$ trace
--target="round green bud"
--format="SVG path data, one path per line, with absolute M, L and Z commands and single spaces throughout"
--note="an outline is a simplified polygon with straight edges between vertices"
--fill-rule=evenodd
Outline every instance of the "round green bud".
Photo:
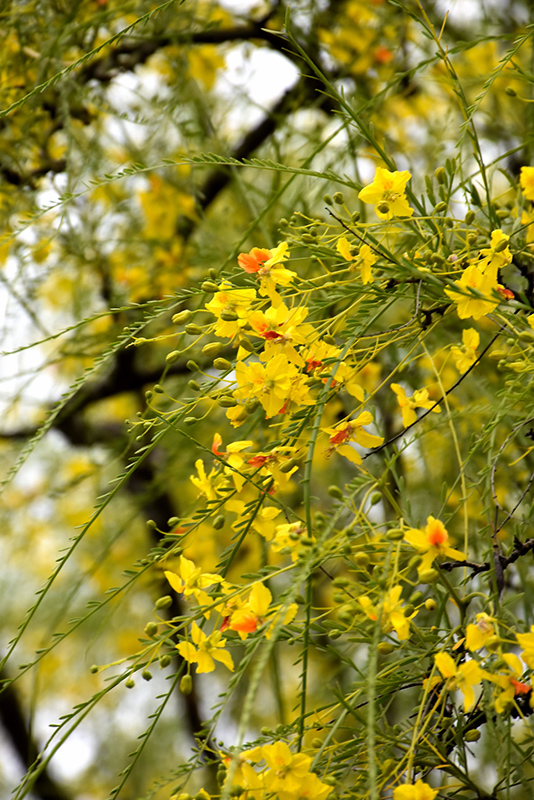
M 170 352 L 166 357 L 166 363 L 168 364 L 172 364 L 176 362 L 180 358 L 181 354 L 181 352 L 177 350 Z
M 201 388 L 197 381 L 193 380 L 189 380 L 188 383 L 189 388 L 193 390 L 194 391 L 199 391 L 202 389 Z
M 221 397 L 218 401 L 218 405 L 223 408 L 231 408 L 237 406 L 237 401 L 232 397 Z
M 99 668 L 98 665 L 92 665 L 90 668 L 90 670 L 91 674 L 95 674 L 99 672 Z
M 318 737 L 314 737 L 311 742 L 311 746 L 314 748 L 319 749 L 321 748 L 323 744 L 323 740 Z
M 231 370 L 232 366 L 231 362 L 224 358 L 216 358 L 213 363 L 213 365 L 216 369 L 220 371 L 224 371 Z
M 188 323 L 185 327 L 185 332 L 190 335 L 198 335 L 202 334 L 203 330 L 199 326 L 194 323 Z
M 472 246 L 476 244 L 477 240 L 477 234 L 473 233 L 471 233 L 467 236 L 467 240 L 468 244 Z
M 468 742 L 475 742 L 479 740 L 481 736 L 481 735 L 480 731 L 476 729 L 471 729 L 473 730 L 468 730 L 464 735 L 464 740 Z
M 409 603 L 416 605 L 420 603 L 423 599 L 423 593 L 420 591 L 416 591 L 411 595 L 409 599 Z
M 341 637 L 342 633 L 342 631 L 338 629 L 333 629 L 328 632 L 328 637 L 334 640 L 335 640 Z
M 505 92 L 508 96 L 512 97 L 516 97 L 517 95 L 517 93 L 513 87 L 509 86 L 505 88 Z
M 328 488 L 328 493 L 331 497 L 335 499 L 342 500 L 344 499 L 344 495 L 342 490 L 341 489 L 341 488 L 336 485 L 330 485 Z
M 437 570 L 431 568 L 426 570 L 421 571 L 418 576 L 419 582 L 425 584 L 430 584 L 436 582 L 439 576 Z
M 377 209 L 380 213 L 385 214 L 387 214 L 390 210 L 389 204 L 386 201 L 382 200 L 377 205 Z
M 149 401 L 151 400 L 153 396 L 153 392 L 151 390 L 147 390 L 145 393 L 145 398 L 148 402 Z
M 197 363 L 193 360 L 187 360 L 186 365 L 187 369 L 193 372 L 198 371 L 199 367 Z
M 336 345 L 336 341 L 334 337 L 329 334 L 328 334 L 324 336 L 323 335 L 323 340 L 328 344 L 332 345 Z
M 282 218 L 281 218 L 279 222 L 279 226 L 284 228 L 288 227 L 289 223 L 288 220 L 284 217 Z
M 354 213 L 353 211 L 351 218 L 353 222 L 357 222 L 359 221 L 361 216 L 360 211 L 355 211 Z
M 237 784 L 233 786 L 232 786 L 229 793 L 231 798 L 232 797 L 238 797 L 245 792 L 243 787 Z
M 147 527 L 152 528 L 150 529 L 156 530 L 157 528 L 157 523 L 153 520 L 147 520 Z
M 385 534 L 385 537 L 387 540 L 395 542 L 404 539 L 404 531 L 397 529 L 392 529 Z
M 465 217 L 465 221 L 466 225 L 471 225 L 475 218 L 475 212 L 471 209 L 470 209 L 466 212 Z
M 217 270 L 214 268 L 210 268 L 208 271 L 209 278 L 214 281 L 217 279 L 218 275 Z
M 441 166 L 436 169 L 434 174 L 438 184 L 443 185 L 446 183 L 447 179 L 447 173 L 445 167 Z
M 502 208 L 497 210 L 496 215 L 500 220 L 502 220 L 506 219 L 509 215 L 509 210 L 505 208 Z M 497 248 L 496 247 L 496 251 L 499 252 Z
M 212 342 L 207 344 L 202 348 L 202 352 L 204 356 L 216 358 L 222 350 L 224 346 L 219 342 Z
M 437 204 L 434 209 L 434 212 L 439 214 L 439 213 L 445 212 L 448 206 L 447 203 L 442 201 Z
M 214 293 L 219 291 L 219 286 L 214 282 L 210 280 L 206 280 L 201 284 L 201 288 L 203 292 L 210 293 Z
M 248 339 L 245 337 L 239 341 L 239 346 L 243 348 L 245 350 L 252 353 L 255 352 L 255 348 L 253 343 Z
M 217 530 L 219 530 L 223 528 L 225 523 L 225 516 L 222 514 L 218 514 L 213 521 L 213 528 Z
M 238 318 L 237 314 L 233 311 L 229 310 L 224 310 L 226 311 L 222 311 L 220 316 L 223 321 L 230 322 L 236 321 Z
M 259 401 L 254 398 L 249 398 L 245 403 L 244 408 L 246 409 L 247 413 L 252 413 L 260 406 Z
M 428 611 L 433 611 L 435 610 L 437 606 L 436 601 L 432 598 L 428 598 L 425 602 L 425 609 Z
M 496 246 L 494 249 L 496 253 L 499 253 L 504 251 L 509 245 L 509 241 L 505 239 L 502 239 Z
M 186 695 L 190 695 L 192 691 L 193 687 L 193 683 L 192 678 L 190 674 L 186 674 L 182 676 L 180 683 L 180 690 L 182 694 Z
M 153 637 L 157 634 L 158 630 L 158 624 L 152 621 L 149 621 L 145 627 L 144 631 L 149 637 Z
M 154 392 L 159 393 L 164 393 L 165 391 L 163 387 L 159 384 L 155 384 L 154 387 Z
M 269 727 L 265 726 L 263 726 L 260 731 L 260 733 L 264 736 L 271 736 L 273 732 Z
M 152 676 L 153 677 L 151 673 L 148 669 L 144 669 L 142 672 L 142 677 L 145 681 L 149 681 L 152 680 Z
M 170 655 L 168 654 L 164 654 L 159 657 L 159 660 L 160 668 L 165 668 L 169 666 L 172 660 Z
M 192 312 L 187 309 L 175 314 L 172 318 L 172 322 L 175 324 L 185 324 L 190 321 L 192 317 Z
M 323 197 L 323 202 L 328 205 L 332 205 L 334 201 L 333 200 L 332 196 L 328 194 L 325 194 Z
M 164 609 L 169 608 L 172 604 L 172 596 L 166 595 L 157 599 L 155 603 L 155 608 L 160 609 Z
M 373 506 L 377 504 L 382 501 L 382 496 L 381 492 L 377 491 L 372 494 L 370 498 L 370 502 L 371 506 Z
M 286 473 L 293 469 L 293 467 L 297 466 L 298 462 L 295 458 L 290 458 L 282 464 L 280 466 L 280 472 L 285 473 Z
M 368 554 L 363 552 L 354 554 L 354 560 L 357 566 L 364 568 L 368 566 L 370 562 L 370 558 Z
M 405 617 L 409 617 L 414 613 L 415 609 L 413 604 L 409 603 L 404 607 L 403 612 Z
M 382 655 L 388 655 L 395 651 L 395 646 L 388 642 L 380 642 L 377 646 L 378 652 Z
M 192 426 L 198 422 L 198 418 L 197 418 L 193 416 L 189 416 L 184 419 L 184 424 L 188 426 Z
M 135 685 L 135 681 L 130 676 L 125 682 L 125 687 L 129 689 L 133 688 Z
M 342 192 L 335 192 L 333 196 L 333 202 L 339 205 L 343 205 L 345 201 L 344 196 Z

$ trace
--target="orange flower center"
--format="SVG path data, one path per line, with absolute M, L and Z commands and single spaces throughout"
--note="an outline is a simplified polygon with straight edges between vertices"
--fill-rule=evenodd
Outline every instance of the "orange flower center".
M 428 532 L 427 537 L 430 544 L 435 547 L 439 547 L 439 545 L 444 544 L 448 539 L 448 535 L 442 524 L 437 521 L 429 528 Z

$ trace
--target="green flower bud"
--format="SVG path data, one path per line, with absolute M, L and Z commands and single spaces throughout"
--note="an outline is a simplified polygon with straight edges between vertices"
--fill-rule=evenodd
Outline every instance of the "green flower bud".
M 153 637 L 157 634 L 158 630 L 158 624 L 152 621 L 149 621 L 145 627 L 144 631 L 149 637 Z
M 182 676 L 180 683 L 180 690 L 182 694 L 186 695 L 190 695 L 192 691 L 193 687 L 193 683 L 192 678 L 190 674 L 186 674 Z
M 339 205 L 343 205 L 345 201 L 344 196 L 341 192 L 336 192 L 333 196 L 333 202 Z
M 201 288 L 203 292 L 210 293 L 214 293 L 219 291 L 219 286 L 214 282 L 210 280 L 206 280 L 201 284 Z
M 175 314 L 172 318 L 172 322 L 175 324 L 185 324 L 190 321 L 192 317 L 192 312 L 187 309 Z
M 194 323 L 188 323 L 185 327 L 185 332 L 190 335 L 198 335 L 202 334 L 202 330 L 199 326 Z
M 441 166 L 436 169 L 434 174 L 438 184 L 443 185 L 446 183 L 447 179 L 447 173 L 445 167 Z
M 181 356 L 181 352 L 177 350 L 170 352 L 166 357 L 166 363 L 168 364 L 172 364 L 176 362 L 180 357 Z
M 160 609 L 164 609 L 169 608 L 172 604 L 172 596 L 166 595 L 157 599 L 155 603 L 155 608 Z
M 199 367 L 197 363 L 193 360 L 189 360 L 186 362 L 186 366 L 190 371 L 194 372 L 199 370 Z
M 202 354 L 210 358 L 214 358 L 219 355 L 223 348 L 223 345 L 219 342 L 212 342 L 205 345 L 202 349 Z
M 224 358 L 216 358 L 213 363 L 213 365 L 217 370 L 222 371 L 231 370 L 232 366 L 231 362 Z

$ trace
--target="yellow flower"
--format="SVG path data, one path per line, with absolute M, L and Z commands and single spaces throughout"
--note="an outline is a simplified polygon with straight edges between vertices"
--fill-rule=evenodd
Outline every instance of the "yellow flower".
M 476 623 L 468 625 L 466 629 L 466 636 L 465 643 L 467 648 L 471 651 L 475 651 L 481 649 L 489 638 L 495 635 L 495 629 L 493 624 L 495 620 L 484 612 L 476 614 Z
M 463 343 L 462 347 L 452 346 L 451 351 L 457 368 L 460 373 L 465 373 L 477 359 L 476 352 L 480 342 L 480 337 L 478 332 L 473 327 L 462 331 L 462 339 Z
M 520 660 L 515 654 L 505 653 L 501 656 L 511 669 L 501 673 L 487 676 L 489 680 L 497 685 L 501 690 L 496 696 L 494 701 L 496 713 L 502 713 L 507 711 L 516 696 L 522 694 L 528 694 L 532 687 L 524 683 L 519 680 L 523 672 L 523 668 Z
M 231 656 L 224 648 L 226 641 L 219 630 L 214 631 L 208 636 L 193 622 L 191 628 L 191 636 L 193 643 L 186 641 L 181 642 L 175 646 L 182 657 L 189 663 L 197 663 L 197 673 L 206 673 L 215 670 L 215 660 L 221 662 L 232 672 L 234 668 L 233 660 Z M 196 649 L 193 645 L 197 645 Z
M 298 798 L 298 791 L 301 781 L 308 774 L 311 763 L 311 758 L 303 753 L 292 754 L 288 745 L 281 741 L 268 745 L 261 746 L 261 754 L 269 769 L 264 778 L 266 789 L 274 794 L 281 792 L 288 792 Z
M 279 413 L 288 400 L 291 392 L 292 380 L 299 374 L 295 365 L 291 364 L 282 352 L 269 360 L 265 366 L 258 362 L 247 364 L 239 362 L 236 368 L 236 377 L 239 388 L 233 394 L 239 400 L 245 400 L 251 397 L 256 397 L 263 406 L 268 417 L 271 417 Z
M 523 210 L 521 218 L 521 223 L 525 228 L 526 240 L 527 244 L 532 244 L 534 241 L 534 215 L 531 210 Z
M 278 792 L 278 800 L 325 800 L 332 791 L 333 788 L 322 782 L 315 773 L 309 772 L 301 779 L 297 789 L 291 791 L 280 789 Z M 256 800 L 255 794 L 253 799 Z
M 248 323 L 255 333 L 265 340 L 265 349 L 260 357 L 264 362 L 281 351 L 293 363 L 301 368 L 305 366 L 304 358 L 295 350 L 295 345 L 306 344 L 310 336 L 314 331 L 313 326 L 308 323 L 303 323 L 309 311 L 303 307 L 290 309 L 283 303 L 276 306 L 270 306 L 265 312 L 255 311 L 249 316 Z
M 263 250 L 255 248 L 248 254 L 239 254 L 238 263 L 246 272 L 257 274 L 260 278 L 260 295 L 269 296 L 273 305 L 278 306 L 282 301 L 276 290 L 277 285 L 287 286 L 298 274 L 288 269 L 281 263 L 289 257 L 287 242 L 282 242 L 274 250 Z
M 170 571 L 164 571 L 164 575 L 169 582 L 171 586 L 177 593 L 184 594 L 185 597 L 193 596 L 200 607 L 210 604 L 210 596 L 203 590 L 217 583 L 221 583 L 223 579 L 218 574 L 202 573 L 201 568 L 195 566 L 194 562 L 181 555 L 178 573 Z M 205 616 L 209 619 L 210 612 L 206 611 Z
M 393 800 L 434 800 L 434 799 L 438 793 L 438 789 L 433 789 L 420 779 L 414 784 L 405 784 L 394 789 L 393 794 Z
M 457 666 L 452 658 L 449 654 L 441 652 L 435 655 L 435 663 L 442 676 L 445 680 L 447 685 L 447 689 L 451 691 L 458 689 L 464 694 L 464 711 L 467 712 L 475 705 L 475 697 L 473 687 L 481 682 L 483 678 L 487 678 L 488 674 L 479 667 L 476 661 L 472 660 L 463 663 Z
M 459 289 L 450 290 L 445 288 L 445 293 L 456 303 L 458 316 L 462 319 L 472 317 L 477 320 L 491 312 L 497 307 L 499 300 L 493 298 L 493 291 L 504 288 L 489 274 L 485 274 L 475 265 L 470 265 L 463 273 L 461 279 L 453 282 Z
M 233 610 L 230 606 L 227 618 L 223 624 L 223 630 L 227 629 L 237 631 L 241 639 L 245 639 L 249 633 L 253 633 L 267 621 L 272 622 L 265 633 L 267 639 L 270 639 L 272 628 L 276 623 L 280 606 L 271 607 L 272 595 L 269 589 L 259 582 L 254 584 L 246 601 Z M 298 610 L 297 603 L 292 603 L 287 609 L 284 617 L 283 624 L 287 624 L 292 621 Z
M 404 538 L 411 545 L 422 555 L 422 560 L 418 570 L 421 572 L 430 569 L 433 562 L 438 556 L 447 556 L 456 560 L 463 560 L 467 557 L 462 553 L 448 546 L 447 542 L 449 538 L 448 534 L 442 522 L 436 519 L 432 516 L 427 517 L 427 524 L 424 529 L 409 529 L 406 533 Z
M 330 434 L 330 446 L 326 452 L 328 458 L 334 451 L 344 456 L 356 464 L 361 464 L 362 460 L 357 450 L 349 444 L 353 441 L 365 447 L 370 448 L 378 446 L 384 442 L 383 437 L 373 435 L 363 430 L 363 426 L 368 425 L 373 422 L 373 418 L 370 412 L 366 411 L 360 414 L 355 420 L 345 421 L 333 427 L 322 429 L 324 433 Z
M 520 182 L 525 198 L 530 200 L 534 200 L 534 167 L 522 167 L 520 173 Z
M 215 329 L 216 336 L 226 338 L 233 338 L 247 323 L 251 310 L 251 306 L 256 297 L 256 291 L 252 289 L 234 289 L 228 281 L 221 283 L 221 291 L 216 293 L 211 301 L 206 304 L 205 308 L 218 318 Z M 224 313 L 237 316 L 236 320 L 225 320 L 220 316 Z
M 383 631 L 387 633 L 394 629 L 400 641 L 409 637 L 409 618 L 405 616 L 402 601 L 399 599 L 402 592 L 402 585 L 397 585 L 389 589 L 384 598 L 382 605 L 380 623 Z M 372 602 L 367 595 L 358 597 L 358 601 L 368 618 L 375 621 L 378 619 L 378 609 Z M 414 612 L 413 617 L 418 612 Z
M 532 625 L 529 633 L 523 634 L 516 634 L 517 641 L 522 649 L 521 657 L 528 666 L 529 668 L 534 669 L 534 625 Z
M 412 396 L 408 397 L 403 387 L 396 383 L 390 385 L 397 396 L 397 399 L 402 412 L 403 426 L 408 427 L 414 423 L 417 419 L 415 409 L 420 408 L 429 409 L 434 405 L 433 401 L 429 399 L 428 391 L 425 389 L 416 390 Z M 433 410 L 436 414 L 441 411 L 439 404 Z
M 367 244 L 362 245 L 357 256 L 352 255 L 350 243 L 345 237 L 341 237 L 338 241 L 336 247 L 341 256 L 347 261 L 355 261 L 356 263 L 350 267 L 351 271 L 355 267 L 359 267 L 363 285 L 374 281 L 371 268 L 378 259 Z
M 413 210 L 408 204 L 405 194 L 406 183 L 412 176 L 407 170 L 391 172 L 384 168 L 379 167 L 376 171 L 375 177 L 372 183 L 362 189 L 357 197 L 364 202 L 375 206 L 375 211 L 379 218 L 384 220 L 399 216 L 404 217 L 413 215 Z M 389 207 L 387 211 L 383 210 L 385 206 Z
M 498 229 L 491 232 L 491 247 L 482 250 L 480 255 L 485 256 L 476 263 L 477 268 L 484 274 L 489 275 L 493 280 L 497 280 L 497 276 L 498 270 L 512 261 L 512 255 L 508 246 L 503 248 L 503 243 L 509 242 L 509 236 L 504 234 L 502 230 Z

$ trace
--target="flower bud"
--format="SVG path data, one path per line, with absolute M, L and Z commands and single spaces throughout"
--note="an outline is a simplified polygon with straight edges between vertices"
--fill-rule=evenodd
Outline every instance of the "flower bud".
M 386 201 L 382 200 L 377 205 L 377 209 L 380 213 L 384 214 L 388 213 L 390 209 L 389 205 Z
M 170 352 L 166 357 L 166 363 L 168 364 L 172 364 L 176 362 L 179 358 L 181 354 L 181 352 L 177 350 Z
M 172 604 L 172 597 L 168 595 L 158 598 L 155 604 L 155 608 L 160 609 L 164 609 L 169 608 Z
M 185 332 L 190 335 L 198 335 L 202 334 L 202 330 L 199 326 L 194 323 L 188 323 L 185 327 Z
M 192 311 L 186 309 L 172 316 L 172 323 L 177 324 L 186 324 L 191 320 L 192 316 Z
M 438 184 L 443 185 L 446 183 L 447 179 L 447 173 L 445 167 L 441 166 L 436 169 L 434 174 Z
M 211 342 L 202 347 L 202 354 L 210 358 L 214 358 L 219 355 L 223 348 L 223 345 L 219 342 Z
M 194 372 L 199 370 L 199 367 L 197 363 L 193 360 L 189 360 L 186 362 L 186 366 L 190 371 Z
M 388 655 L 392 653 L 396 649 L 394 645 L 388 642 L 380 642 L 377 646 L 378 652 L 382 655 Z
M 210 293 L 214 293 L 219 291 L 219 287 L 217 284 L 210 280 L 206 280 L 201 284 L 201 288 L 203 292 Z
M 333 196 L 333 202 L 339 205 L 343 205 L 345 201 L 344 196 L 341 192 L 336 192 Z
M 231 362 L 224 358 L 216 358 L 213 363 L 213 365 L 216 369 L 220 371 L 231 370 L 232 366 Z
M 180 690 L 182 694 L 186 695 L 190 695 L 192 691 L 193 687 L 193 683 L 192 678 L 190 674 L 186 674 L 182 676 L 180 683 Z
M 435 582 L 438 578 L 438 574 L 437 570 L 431 568 L 426 570 L 421 571 L 418 576 L 419 582 L 425 584 L 430 584 Z

